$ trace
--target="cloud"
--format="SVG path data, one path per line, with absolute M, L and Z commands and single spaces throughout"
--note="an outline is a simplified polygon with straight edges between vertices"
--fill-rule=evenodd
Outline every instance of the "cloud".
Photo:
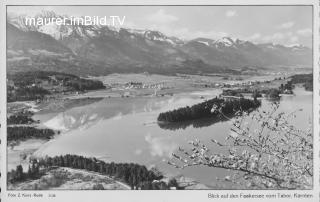
M 279 29 L 288 29 L 294 26 L 295 24 L 295 22 L 291 21 L 287 22 L 286 22 L 278 26 Z
M 271 35 L 269 35 L 261 36 L 261 38 L 256 40 L 256 42 L 261 43 L 271 43 L 287 45 L 296 44 L 300 42 L 299 37 L 296 33 L 292 32 L 278 32 Z
M 126 20 L 125 21 L 123 26 L 129 28 L 137 28 L 140 26 L 135 25 L 137 24 L 132 21 Z
M 195 31 L 191 31 L 187 29 L 182 29 L 178 30 L 175 30 L 173 31 L 176 37 L 177 35 L 179 38 L 188 39 L 194 39 L 199 37 L 213 39 L 221 39 L 219 38 L 230 36 L 228 33 L 221 31 L 210 30 L 206 31 L 200 31 L 202 30 Z
M 33 16 L 40 13 L 44 11 L 50 11 L 54 10 L 54 7 L 52 6 L 19 6 L 8 6 L 8 13 L 12 13 L 18 15 L 22 15 Z
M 290 22 L 286 22 L 278 26 L 279 29 L 288 29 L 294 26 L 295 24 L 295 22 L 291 21 Z
M 302 29 L 297 31 L 297 34 L 303 36 L 303 37 L 307 37 L 312 35 L 312 30 L 309 28 L 305 28 L 307 29 Z
M 156 23 L 171 23 L 179 20 L 179 18 L 173 15 L 166 13 L 166 11 L 162 9 L 159 10 L 155 13 L 149 16 L 148 19 L 150 21 Z
M 289 42 L 294 43 L 298 42 L 299 40 L 300 39 L 296 36 L 292 36 L 289 38 Z
M 184 40 L 189 40 L 194 39 L 200 37 L 214 39 L 218 39 L 227 36 L 231 36 L 227 33 L 222 31 L 210 30 L 197 30 L 189 29 L 184 27 L 178 28 L 173 29 L 172 26 L 168 26 L 165 24 L 153 24 L 148 27 L 148 29 L 160 31 L 161 32 L 168 36 L 172 36 L 177 37 Z
M 137 155 L 139 155 L 143 152 L 142 151 L 141 149 L 137 149 L 133 152 Z
M 226 17 L 233 17 L 237 15 L 236 11 L 232 10 L 228 10 L 226 13 Z
M 168 157 L 170 158 L 172 153 L 175 151 L 178 146 L 170 139 L 169 139 L 166 137 L 153 137 L 149 134 L 148 133 L 145 137 L 145 141 L 150 144 L 150 151 L 151 155 L 155 157 L 155 156 L 164 157 Z
M 248 37 L 246 37 L 246 40 L 253 41 L 254 41 L 258 40 L 262 37 L 260 33 L 256 33 Z
M 272 35 L 271 38 L 271 39 L 276 40 L 282 40 L 285 36 L 285 34 L 283 33 L 276 33 Z

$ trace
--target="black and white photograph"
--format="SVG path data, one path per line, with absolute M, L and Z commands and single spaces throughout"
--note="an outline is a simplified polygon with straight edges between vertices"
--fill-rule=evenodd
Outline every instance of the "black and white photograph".
M 118 5 L 11 5 L 6 5 L 5 75 L 0 75 L 6 88 L 6 102 L 5 123 L 1 123 L 2 131 L 6 131 L 4 145 L 7 154 L 1 154 L 1 162 L 5 164 L 6 187 L 1 189 L 9 191 L 25 191 L 46 190 L 54 191 L 99 190 L 107 194 L 109 190 L 133 190 L 167 190 L 171 192 L 179 190 L 314 190 L 319 183 L 319 168 L 314 167 L 315 158 L 320 158 L 313 142 L 319 138 L 319 131 L 315 131 L 315 108 L 314 97 L 319 95 L 315 73 L 319 75 L 315 54 L 319 47 L 314 40 L 315 35 L 319 35 L 319 30 L 314 30 L 314 4 L 270 5 Z

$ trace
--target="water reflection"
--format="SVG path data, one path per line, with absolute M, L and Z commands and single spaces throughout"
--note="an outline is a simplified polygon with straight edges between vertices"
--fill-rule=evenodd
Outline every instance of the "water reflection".
M 221 114 L 216 117 L 199 119 L 186 121 L 178 122 L 157 122 L 158 126 L 162 129 L 175 131 L 176 130 L 180 130 L 180 129 L 184 130 L 191 126 L 191 127 L 196 128 L 208 127 L 219 122 L 223 122 L 228 121 L 233 118 L 240 115 L 241 114 L 235 115 L 237 114 L 229 114 L 221 115 Z M 258 108 L 249 110 L 246 112 L 250 113 L 260 108 L 259 106 Z M 276 100 L 268 100 L 269 102 L 280 102 L 280 98 L 278 101 Z
M 94 125 L 103 120 L 108 119 L 120 120 L 124 116 L 128 114 L 134 114 L 142 112 L 149 112 L 153 110 L 158 107 L 156 102 L 149 98 L 109 98 L 105 98 L 97 102 L 72 108 L 65 111 L 47 115 L 51 117 L 47 119 L 45 114 L 40 114 L 35 117 L 37 119 L 45 120 L 43 124 L 47 127 L 52 129 L 59 130 L 65 132 L 72 130 L 81 128 L 86 129 Z
M 214 178 L 227 175 L 227 171 L 215 168 L 199 167 L 194 167 L 181 170 L 172 167 L 165 163 L 178 148 L 179 146 L 183 148 L 190 148 L 188 141 L 198 139 L 205 143 L 210 143 L 213 138 L 222 143 L 230 133 L 231 124 L 227 121 L 219 119 L 208 119 L 181 124 L 175 124 L 167 126 L 159 126 L 156 122 L 158 114 L 161 112 L 188 105 L 192 105 L 203 101 L 198 95 L 191 94 L 183 94 L 165 98 L 161 97 L 153 98 L 119 98 L 105 99 L 95 103 L 88 105 L 71 109 L 59 114 L 48 122 L 53 125 L 66 127 L 69 131 L 49 142 L 36 152 L 36 155 L 43 156 L 53 156 L 61 154 L 75 154 L 87 156 L 94 156 L 107 161 L 122 162 L 132 162 L 142 164 L 147 166 L 156 165 L 163 173 L 180 174 L 192 178 L 207 185 L 212 185 L 218 182 Z M 312 93 L 308 94 L 302 89 L 295 90 L 296 96 L 285 96 L 281 97 L 279 111 L 290 112 L 303 107 L 303 111 L 299 111 L 294 124 L 300 128 L 305 129 L 307 124 L 308 118 L 312 117 Z M 212 144 L 211 151 L 218 153 L 222 153 L 221 148 Z M 269 101 L 263 99 L 261 108 L 268 107 Z M 86 128 L 81 130 L 82 126 Z
M 165 137 L 153 137 L 149 134 L 145 136 L 145 141 L 149 143 L 151 156 L 156 157 L 156 156 L 161 157 L 171 158 L 171 154 L 177 149 L 178 145 L 169 139 Z
M 226 118 L 221 116 L 222 117 L 206 118 L 198 120 L 182 121 L 184 122 L 168 123 L 158 122 L 158 126 L 162 129 L 169 130 L 173 130 L 173 131 L 182 129 L 183 130 L 184 130 L 191 126 L 191 127 L 196 128 L 208 127 L 216 123 L 221 122 L 227 121 L 230 120 Z M 229 118 L 233 118 L 235 116 L 229 116 Z

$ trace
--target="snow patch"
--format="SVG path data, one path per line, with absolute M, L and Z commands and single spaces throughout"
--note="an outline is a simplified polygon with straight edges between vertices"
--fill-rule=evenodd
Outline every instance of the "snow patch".
M 196 41 L 199 43 L 206 44 L 204 45 L 209 46 L 209 43 L 204 41 Z

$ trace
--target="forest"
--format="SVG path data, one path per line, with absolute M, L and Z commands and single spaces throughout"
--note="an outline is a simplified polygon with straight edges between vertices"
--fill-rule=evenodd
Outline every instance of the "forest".
M 230 96 L 243 97 L 242 93 L 250 93 L 250 91 L 246 91 L 249 89 L 246 88 L 242 88 L 244 89 L 224 89 L 222 93 L 223 96 Z
M 310 74 L 299 74 L 291 76 L 291 80 L 293 84 L 302 83 L 305 88 L 305 90 L 309 91 L 313 91 L 313 75 L 312 73 Z
M 222 93 L 223 96 L 230 96 L 243 97 L 243 93 L 247 93 L 252 94 L 253 99 L 254 98 L 258 98 L 263 96 L 262 95 L 260 91 L 256 89 L 244 88 L 240 88 L 238 89 L 224 89 Z
M 261 105 L 261 102 L 256 99 L 252 100 L 243 98 L 231 100 L 227 100 L 220 98 L 215 98 L 211 99 L 198 104 L 196 104 L 190 107 L 189 106 L 176 109 L 166 112 L 160 113 L 157 119 L 160 122 L 181 122 L 185 121 L 201 119 L 206 118 L 217 118 L 221 117 L 221 113 L 226 115 L 230 115 L 235 114 L 238 110 L 245 111 L 249 111 L 258 107 Z
M 222 93 L 223 96 L 230 96 L 243 97 L 244 92 L 245 93 L 249 93 L 253 95 L 251 96 L 254 98 L 262 97 L 262 94 L 265 94 L 266 97 L 274 99 L 276 98 L 280 98 L 280 94 L 293 94 L 293 87 L 294 89 L 293 82 L 290 80 L 283 84 L 282 84 L 277 88 L 262 89 L 256 88 L 248 88 L 228 89 L 224 89 Z
M 43 129 L 27 126 L 16 126 L 14 127 L 7 127 L 7 141 L 18 141 L 25 140 L 29 138 L 50 139 L 54 136 L 55 132 L 51 129 Z
M 145 166 L 137 164 L 131 163 L 115 163 L 113 162 L 109 163 L 99 160 L 95 158 L 89 158 L 77 155 L 70 155 L 68 154 L 59 156 L 42 158 L 35 160 L 36 159 L 31 160 L 31 165 L 26 173 L 24 172 L 22 166 L 18 165 L 16 169 L 8 172 L 8 182 L 12 183 L 19 182 L 29 179 L 33 179 L 39 177 L 44 174 L 46 169 L 50 169 L 56 167 L 67 167 L 77 169 L 83 169 L 89 171 L 97 172 L 106 175 L 111 176 L 117 180 L 122 181 L 130 185 L 131 189 L 144 189 L 148 190 L 159 189 L 169 189 L 170 187 L 174 187 L 179 188 L 177 183 L 175 179 L 171 179 L 167 183 L 160 181 L 163 177 L 160 172 L 155 172 L 152 170 L 148 170 Z
M 29 87 L 24 86 L 18 87 L 7 86 L 7 100 L 8 102 L 21 101 L 25 101 L 42 100 L 46 95 L 50 95 L 51 93 L 47 90 L 40 87 L 35 86 Z
M 64 92 L 68 92 L 92 90 L 104 89 L 105 87 L 101 81 L 81 78 L 77 76 L 69 74 L 57 72 L 47 71 L 28 71 L 26 72 L 17 72 L 13 74 L 8 74 L 7 97 L 8 102 L 18 101 L 22 101 L 41 100 L 47 95 Z
M 31 124 L 37 122 L 30 117 L 34 114 L 32 112 L 28 111 L 26 112 L 21 112 L 11 115 L 7 118 L 7 125 L 24 124 Z

